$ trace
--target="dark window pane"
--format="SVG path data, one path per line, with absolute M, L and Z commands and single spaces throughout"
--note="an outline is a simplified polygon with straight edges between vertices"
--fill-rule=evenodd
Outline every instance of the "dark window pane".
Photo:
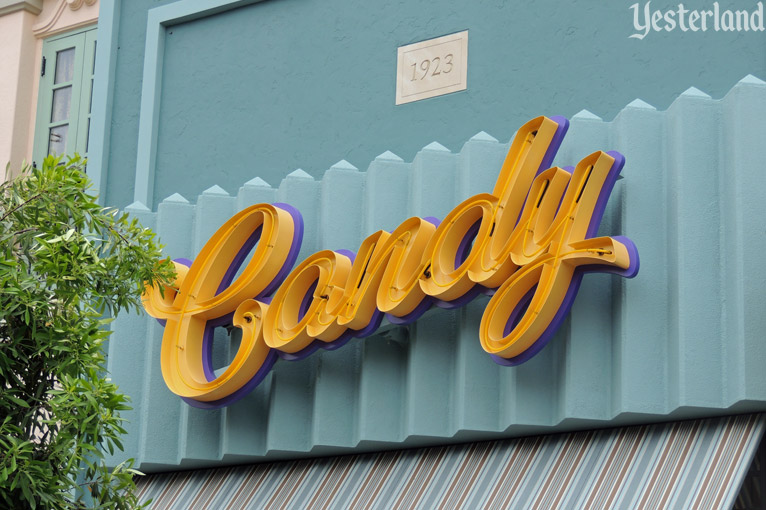
M 49 134 L 49 138 L 48 155 L 64 154 L 66 150 L 66 146 L 68 129 L 68 125 L 62 125 L 50 129 Z
M 56 61 L 56 65 L 54 82 L 55 84 L 72 81 L 73 77 L 75 52 L 75 48 L 69 48 L 58 52 L 57 51 Z
M 51 122 L 60 122 L 68 119 L 70 115 L 70 110 L 72 90 L 72 86 L 66 86 L 53 91 L 53 98 L 51 116 Z

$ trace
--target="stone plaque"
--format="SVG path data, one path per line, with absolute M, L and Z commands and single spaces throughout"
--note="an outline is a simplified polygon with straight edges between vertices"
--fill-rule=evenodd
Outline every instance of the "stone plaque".
M 467 68 L 468 30 L 404 46 L 398 48 L 396 94 L 396 105 L 403 104 L 467 89 Z

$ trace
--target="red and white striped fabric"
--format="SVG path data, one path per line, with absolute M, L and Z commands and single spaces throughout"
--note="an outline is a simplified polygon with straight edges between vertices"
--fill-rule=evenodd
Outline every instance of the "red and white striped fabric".
M 141 501 L 153 500 L 151 508 L 163 509 L 360 508 L 585 508 L 602 509 L 731 508 L 764 430 L 764 415 L 742 415 L 718 418 L 430 448 L 173 473 L 145 476 L 137 481 Z

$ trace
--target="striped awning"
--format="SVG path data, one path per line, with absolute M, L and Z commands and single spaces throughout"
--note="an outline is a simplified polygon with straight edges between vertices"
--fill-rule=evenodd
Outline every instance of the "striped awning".
M 151 475 L 137 480 L 141 502 L 153 500 L 152 509 L 359 508 L 643 508 L 731 508 L 764 431 L 764 415 L 742 415 L 727 417 L 450 446 L 254 465 Z

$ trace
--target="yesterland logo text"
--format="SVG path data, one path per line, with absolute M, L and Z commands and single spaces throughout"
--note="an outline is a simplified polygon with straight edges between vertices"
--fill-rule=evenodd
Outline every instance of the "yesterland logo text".
M 718 2 L 714 2 L 709 9 L 687 9 L 682 2 L 675 7 L 667 9 L 651 9 L 651 2 L 647 1 L 642 7 L 638 2 L 629 7 L 633 14 L 633 28 L 637 31 L 628 37 L 642 40 L 652 31 L 658 32 L 679 30 L 683 32 L 705 32 L 709 31 L 720 32 L 747 32 L 751 31 L 764 32 L 764 9 L 763 2 L 759 2 L 751 9 L 722 9 Z

